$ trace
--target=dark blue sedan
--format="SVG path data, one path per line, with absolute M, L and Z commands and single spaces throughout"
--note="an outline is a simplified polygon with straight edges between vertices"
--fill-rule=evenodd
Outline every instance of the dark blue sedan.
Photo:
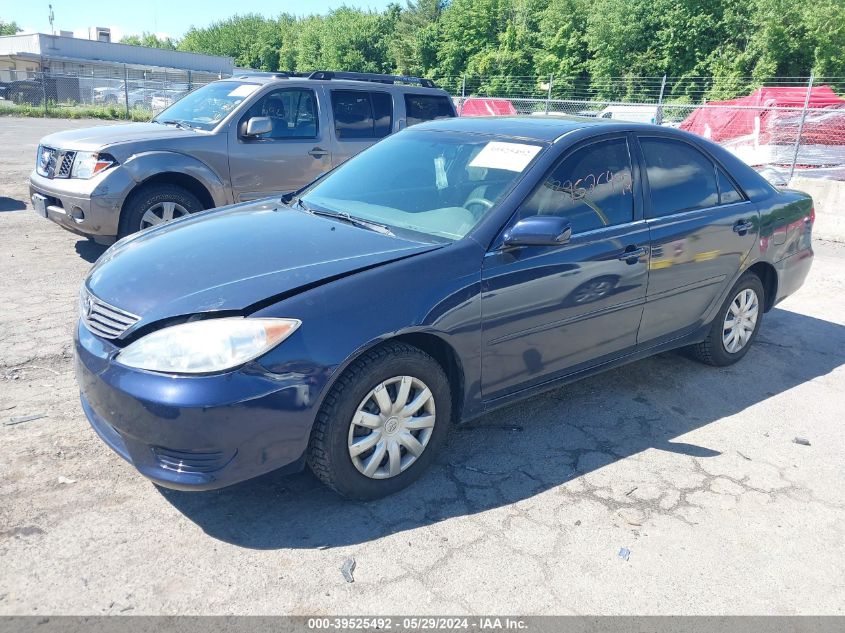
M 561 384 L 669 349 L 682 347 L 706 363 L 723 367 L 745 356 L 767 311 L 801 285 L 811 265 L 812 200 L 800 192 L 776 189 L 731 154 L 704 140 L 673 129 L 632 123 L 534 118 L 450 119 L 419 125 L 387 138 L 295 195 L 208 211 L 148 230 L 118 242 L 98 262 L 83 285 L 76 346 L 82 405 L 94 429 L 107 444 L 158 485 L 187 490 L 217 489 L 277 469 L 298 470 L 307 464 L 322 481 L 349 498 L 374 498 L 397 491 L 418 477 L 434 458 L 451 425 Z

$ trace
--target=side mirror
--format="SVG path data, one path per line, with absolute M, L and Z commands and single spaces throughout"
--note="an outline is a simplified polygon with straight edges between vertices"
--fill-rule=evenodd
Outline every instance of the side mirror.
M 247 122 L 245 136 L 249 137 L 253 137 L 272 132 L 272 120 L 268 117 L 252 117 Z
M 520 220 L 506 231 L 503 237 L 503 248 L 509 248 L 525 246 L 560 246 L 569 242 L 572 231 L 570 222 L 566 218 L 552 215 L 534 215 Z

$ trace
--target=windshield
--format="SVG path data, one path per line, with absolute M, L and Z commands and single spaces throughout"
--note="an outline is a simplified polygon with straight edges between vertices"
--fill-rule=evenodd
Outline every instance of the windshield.
M 206 85 L 188 94 L 155 117 L 152 121 L 162 123 L 175 122 L 195 128 L 205 130 L 211 130 L 249 96 L 259 88 L 259 84 L 248 83 L 237 81 L 218 81 Z
M 300 198 L 308 209 L 333 211 L 385 225 L 391 229 L 413 231 L 444 240 L 461 239 L 494 208 L 542 149 L 542 145 L 508 141 L 444 132 L 407 130 L 387 138 L 349 161 L 314 186 Z

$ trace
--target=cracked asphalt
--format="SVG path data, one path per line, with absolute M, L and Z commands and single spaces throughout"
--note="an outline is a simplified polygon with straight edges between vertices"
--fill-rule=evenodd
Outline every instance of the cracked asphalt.
M 548 393 L 455 429 L 434 467 L 412 487 L 388 499 L 362 504 L 339 499 L 307 473 L 290 477 L 270 476 L 222 491 L 189 494 L 157 489 L 107 448 L 90 430 L 79 405 L 73 371 L 71 334 L 78 286 L 101 249 L 38 217 L 28 207 L 27 179 L 39 137 L 51 131 L 95 122 L 0 118 L 0 272 L 0 614 L 844 614 L 845 602 L 845 446 L 842 440 L 845 390 L 845 244 L 817 241 L 815 265 L 803 289 L 766 315 L 756 345 L 739 365 L 723 369 L 706 368 L 677 353 L 663 354 Z M 339 570 L 349 556 L 355 559 L 354 583 L 347 583 Z M 9 426 L 10 419 L 35 414 L 45 417 Z

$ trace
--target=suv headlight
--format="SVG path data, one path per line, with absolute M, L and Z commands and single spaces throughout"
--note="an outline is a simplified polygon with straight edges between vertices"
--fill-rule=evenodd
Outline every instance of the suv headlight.
M 117 162 L 113 157 L 108 154 L 102 153 L 78 152 L 74 160 L 71 172 L 71 178 L 88 179 L 116 164 Z
M 165 328 L 149 334 L 130 344 L 116 356 L 116 362 L 129 367 L 152 371 L 179 374 L 197 374 L 223 371 L 243 364 L 262 355 L 289 337 L 302 324 L 298 319 L 226 317 L 190 322 Z

